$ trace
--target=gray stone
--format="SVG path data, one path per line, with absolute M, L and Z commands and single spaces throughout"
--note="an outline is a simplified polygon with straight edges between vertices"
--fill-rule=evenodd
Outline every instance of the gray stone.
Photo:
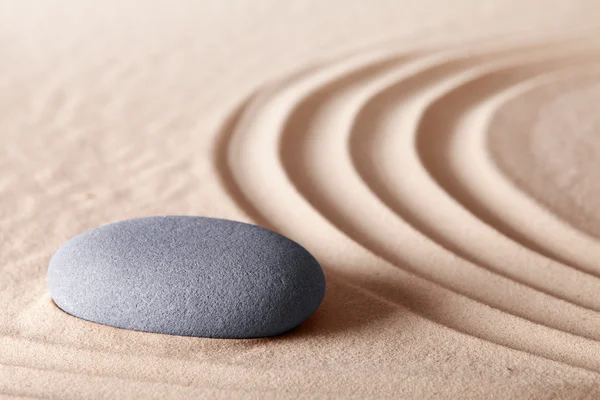
M 59 308 L 76 317 L 106 325 L 141 331 L 188 336 L 226 338 L 248 338 L 278 335 L 295 328 L 316 311 L 325 294 L 325 279 L 321 267 L 312 255 L 300 245 L 275 232 L 253 225 L 226 220 L 186 216 L 169 216 L 133 219 L 102 226 L 72 238 L 55 253 L 49 264 L 48 283 L 53 300 Z

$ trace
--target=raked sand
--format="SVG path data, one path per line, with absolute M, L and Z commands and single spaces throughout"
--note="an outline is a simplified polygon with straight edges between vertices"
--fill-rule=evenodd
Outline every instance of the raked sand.
M 600 6 L 597 1 L 372 1 L 245 2 L 229 1 L 5 1 L 0 1 L 0 393 L 8 396 L 78 398 L 593 398 L 600 397 Z M 297 330 L 278 338 L 251 340 L 204 339 L 135 332 L 94 324 L 66 315 L 51 302 L 46 285 L 47 264 L 54 251 L 71 236 L 103 224 L 129 218 L 172 214 L 190 214 L 252 222 L 282 233 L 305 246 L 323 265 L 329 286 L 319 311 Z

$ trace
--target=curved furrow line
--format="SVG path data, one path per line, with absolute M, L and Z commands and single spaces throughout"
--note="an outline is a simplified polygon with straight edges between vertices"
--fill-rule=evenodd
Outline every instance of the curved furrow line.
M 588 75 L 544 85 L 515 98 L 499 109 L 493 125 L 489 125 L 489 149 L 494 161 L 502 171 L 522 192 L 526 193 L 539 204 L 567 224 L 596 241 L 600 240 L 600 220 L 598 212 L 600 208 L 600 142 L 598 138 L 600 122 L 597 106 L 600 102 L 600 76 L 597 70 L 590 69 Z
M 271 160 L 265 157 L 256 157 L 256 151 L 249 151 L 253 148 L 261 149 L 260 144 L 267 150 L 274 140 L 263 131 L 277 131 L 281 129 L 288 109 L 293 108 L 298 97 L 303 97 L 305 92 L 309 92 L 313 85 L 318 86 L 350 71 L 357 70 L 364 75 L 388 68 L 401 60 L 397 57 L 374 56 L 376 57 L 363 57 L 327 68 L 300 74 L 259 92 L 241 111 L 234 130 L 238 132 L 245 131 L 244 135 L 229 131 L 229 143 L 223 139 L 221 146 L 228 153 L 221 156 L 218 164 L 218 168 L 227 166 L 231 171 L 225 174 L 224 179 L 228 188 L 236 187 L 235 199 L 244 196 L 247 200 L 243 203 L 253 202 L 255 210 L 259 208 L 258 204 L 272 202 L 272 196 L 284 198 L 298 196 L 295 188 L 289 184 L 284 172 L 280 169 L 273 169 L 273 177 L 265 182 L 259 174 L 262 169 L 269 170 Z M 253 219 L 258 218 L 259 222 L 268 224 L 277 229 L 281 229 L 276 218 L 269 218 L 269 207 L 261 215 L 256 211 L 249 211 Z M 243 174 L 246 181 L 254 181 L 262 183 L 260 188 L 244 185 L 237 175 L 238 171 Z M 305 202 L 299 202 L 296 206 L 302 209 L 288 211 L 308 214 L 314 214 L 308 205 L 302 206 Z M 253 135 L 245 133 L 251 131 L 257 133 Z M 368 65 L 368 70 L 364 70 L 363 65 Z M 245 168 L 244 165 L 252 165 L 252 168 Z
M 534 81 L 529 84 L 518 86 L 490 100 L 490 104 L 478 107 L 492 107 L 492 114 L 489 118 L 472 121 L 473 128 L 469 130 L 470 137 L 468 141 L 471 145 L 461 150 L 469 152 L 470 156 L 476 158 L 480 167 L 476 170 L 469 170 L 457 164 L 457 172 L 463 175 L 461 181 L 470 184 L 471 202 L 479 202 L 481 208 L 485 208 L 487 214 L 495 214 L 502 225 L 501 229 L 514 237 L 520 242 L 529 243 L 531 247 L 536 247 L 555 258 L 576 266 L 580 269 L 596 275 L 600 273 L 598 262 L 600 258 L 600 243 L 598 239 L 574 227 L 533 198 L 510 179 L 502 170 L 495 159 L 490 141 L 490 135 L 500 135 L 501 132 L 495 132 L 496 121 L 503 116 L 499 112 L 520 98 L 551 84 L 560 79 L 565 79 L 573 75 L 587 75 L 590 71 L 580 67 L 573 71 L 569 71 L 566 75 L 545 77 Z M 481 183 L 492 179 L 496 184 L 485 192 L 481 191 Z M 542 232 L 552 232 L 552 235 L 540 234 Z M 594 73 L 597 74 L 597 63 Z
M 516 68 L 492 74 L 478 82 L 473 82 L 448 93 L 439 99 L 428 108 L 421 120 L 417 140 L 418 153 L 423 164 L 435 181 L 453 198 L 473 214 L 498 231 L 529 249 L 545 256 L 549 260 L 543 267 L 545 271 L 552 272 L 557 265 L 564 264 L 561 258 L 556 259 L 539 247 L 516 236 L 499 217 L 474 199 L 481 194 L 491 192 L 496 196 L 496 208 L 503 209 L 503 197 L 511 192 L 501 192 L 497 189 L 504 186 L 496 186 L 497 180 L 490 184 L 488 179 L 480 180 L 477 194 L 469 184 L 470 180 L 466 178 L 461 179 L 458 175 L 473 176 L 479 173 L 478 162 L 483 156 L 473 157 L 474 151 L 458 153 L 470 142 L 457 134 L 465 129 L 475 133 L 475 128 L 466 125 L 480 124 L 488 118 L 490 104 L 482 101 L 501 92 L 505 86 L 501 81 L 516 83 L 534 77 L 545 70 L 549 71 L 547 63 L 543 61 L 538 67 L 532 66 L 529 71 Z M 589 295 L 582 305 L 596 309 L 597 288 L 589 287 L 586 291 Z M 468 248 L 475 249 L 477 244 L 498 246 L 503 243 L 495 239 L 482 243 L 483 238 L 478 236 L 476 241 Z M 561 280 L 557 282 L 546 282 L 557 290 L 565 290 L 569 282 Z M 581 282 L 572 280 L 570 283 L 577 296 L 581 297 Z M 536 271 L 526 264 L 532 280 L 556 274 L 545 274 L 539 277 Z M 600 276 L 598 269 L 587 268 L 582 271 L 596 277 Z M 503 254 L 511 256 L 507 261 L 513 260 L 514 254 L 499 248 L 495 248 L 499 255 Z M 568 59 L 563 67 L 578 62 L 591 60 L 574 60 Z M 527 219 L 521 214 L 521 224 L 527 223 Z M 569 266 L 582 270 L 577 263 Z M 478 251 L 482 255 L 490 255 L 490 252 Z M 587 283 L 596 281 L 588 276 Z M 488 107 L 487 113 L 480 111 Z M 554 258 L 558 263 L 550 262 Z M 461 172 L 455 172 L 460 168 Z
M 347 73 L 350 68 L 346 66 L 333 66 L 310 77 L 309 81 L 293 82 L 262 98 L 242 122 L 234 128 L 229 154 L 229 168 L 239 190 L 276 227 L 290 236 L 305 243 L 326 264 L 328 270 L 352 271 L 357 279 L 374 275 L 384 278 L 392 290 L 368 283 L 361 285 L 395 303 L 404 304 L 425 317 L 455 330 L 515 349 L 525 351 L 551 359 L 599 371 L 600 365 L 594 354 L 600 354 L 600 345 L 596 342 L 567 333 L 558 332 L 482 305 L 466 297 L 454 294 L 436 284 L 405 270 L 397 268 L 365 249 L 359 247 L 308 204 L 294 188 L 279 166 L 277 142 L 282 127 L 290 112 L 298 102 L 339 74 Z M 527 334 L 539 338 L 539 342 L 531 343 L 526 340 Z M 426 237 L 421 244 L 431 246 Z M 510 325 L 509 331 L 497 328 Z M 364 265 L 369 265 L 369 271 L 364 272 Z M 465 309 L 478 311 L 465 314 Z M 587 345 L 591 352 L 582 351 Z M 320 248 L 329 250 L 326 255 Z M 510 297 L 512 290 L 505 294 Z
M 461 263 L 459 268 L 455 255 L 436 245 L 433 249 L 422 244 L 429 239 L 421 235 L 402 221 L 396 221 L 395 215 L 378 201 L 353 172 L 345 145 L 346 135 L 353 121 L 346 116 L 355 114 L 369 91 L 360 80 L 351 75 L 329 86 L 323 87 L 315 94 L 300 102 L 289 118 L 283 133 L 282 162 L 293 183 L 314 207 L 357 242 L 393 264 L 401 265 L 427 278 L 494 307 L 573 333 L 596 339 L 600 337 L 597 327 L 600 320 L 600 314 L 572 306 L 567 301 L 577 302 L 578 298 L 572 294 L 576 286 L 566 287 L 572 291 L 538 284 L 539 276 L 528 276 L 527 285 L 540 287 L 564 301 L 560 301 L 515 284 L 514 277 L 519 271 L 518 264 L 510 279 L 493 273 L 469 262 Z M 468 82 L 477 77 L 477 72 L 470 71 L 458 78 L 453 77 L 439 91 L 443 92 L 457 84 Z M 582 276 L 575 283 L 600 291 L 600 282 Z M 425 78 L 419 76 L 417 86 L 426 86 L 431 77 L 426 74 Z M 533 264 L 537 256 L 534 252 L 529 263 L 539 268 L 538 273 L 549 266 Z M 552 304 L 551 313 L 539 305 L 545 302 Z M 356 209 L 369 210 L 367 219 L 362 213 L 356 213 Z M 497 272 L 504 273 L 501 264 L 496 267 Z M 444 65 L 443 69 L 451 69 L 451 63 Z M 590 322 L 584 324 L 576 323 L 582 319 Z M 437 70 L 434 75 L 449 72 Z M 504 295 L 509 292 L 514 293 L 510 298 Z M 432 253 L 436 258 L 432 263 Z M 559 286 L 561 282 L 551 282 Z M 404 246 L 412 251 L 405 251 Z
M 462 184 L 463 190 L 470 195 L 469 201 L 477 202 L 490 213 L 496 213 L 509 228 L 517 231 L 516 235 L 524 235 L 518 229 L 527 232 L 523 240 L 530 242 L 549 253 L 555 253 L 559 257 L 572 259 L 572 264 L 585 271 L 600 277 L 600 268 L 597 261 L 600 256 L 600 241 L 574 228 L 531 198 L 526 192 L 511 183 L 494 164 L 488 145 L 487 134 L 488 130 L 493 127 L 493 116 L 508 99 L 519 97 L 529 92 L 560 81 L 561 75 L 557 74 L 543 77 L 529 85 L 517 87 L 511 92 L 502 94 L 478 105 L 472 116 L 461 121 L 461 134 L 464 139 L 454 142 L 454 148 L 449 151 L 453 154 L 461 151 L 477 159 L 481 167 L 476 171 L 470 170 L 456 158 L 452 161 L 457 180 Z M 487 179 L 495 181 L 495 193 L 491 190 L 487 192 L 476 192 Z M 566 76 L 585 74 L 586 69 L 579 67 L 566 71 Z M 598 57 L 595 64 L 588 65 L 587 69 L 598 68 Z M 493 195 L 503 194 L 502 204 Z M 542 226 L 546 221 L 551 222 L 551 226 Z M 504 210 L 511 207 L 523 207 L 519 209 Z M 542 244 L 550 239 L 552 245 Z M 588 295 L 597 297 L 597 292 Z M 482 114 L 487 114 L 487 118 L 481 118 Z M 573 254 L 573 249 L 580 252 Z M 552 235 L 544 234 L 552 231 Z M 505 213 L 510 218 L 504 218 Z M 557 253 L 559 249 L 564 250 Z
M 414 151 L 415 140 L 413 133 L 426 105 L 439 95 L 440 89 L 436 87 L 428 91 L 425 84 L 408 80 L 389 87 L 374 98 L 361 110 L 352 134 L 350 144 L 354 166 L 367 184 L 386 204 L 408 222 L 446 248 L 467 259 L 527 285 L 590 309 L 598 309 L 598 303 L 594 295 L 600 288 L 600 283 L 596 278 L 547 259 L 509 240 L 498 232 L 493 225 L 487 226 L 447 195 L 429 176 Z M 479 170 L 470 157 L 460 157 L 471 172 Z M 431 83 L 439 73 L 434 69 L 420 79 Z M 547 275 L 552 276 L 551 272 L 558 272 L 559 280 L 543 281 Z M 542 61 L 544 68 L 553 68 L 549 61 Z M 469 153 L 456 151 L 452 154 L 464 155 Z M 503 82 L 497 78 L 496 83 L 502 88 Z M 582 299 L 582 293 L 589 293 L 588 297 Z M 478 189 L 482 191 L 486 188 L 482 186 Z M 438 119 L 443 126 L 443 119 Z M 569 280 L 565 280 L 565 273 Z

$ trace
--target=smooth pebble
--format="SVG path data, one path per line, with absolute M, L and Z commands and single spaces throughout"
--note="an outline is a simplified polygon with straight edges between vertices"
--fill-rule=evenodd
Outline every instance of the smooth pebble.
M 177 335 L 222 338 L 251 338 L 278 335 L 295 328 L 317 310 L 325 294 L 325 277 L 319 264 L 309 252 L 297 243 L 279 234 L 258 226 L 228 220 L 186 216 L 168 216 L 133 219 L 102 226 L 74 237 L 59 248 L 50 261 L 48 273 L 49 290 L 56 305 L 69 314 L 90 321 L 126 329 Z

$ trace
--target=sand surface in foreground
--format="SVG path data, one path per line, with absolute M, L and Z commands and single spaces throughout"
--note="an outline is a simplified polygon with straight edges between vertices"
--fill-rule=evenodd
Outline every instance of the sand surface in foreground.
M 392 1 L 352 2 L 344 0 L 292 2 L 183 1 L 0 1 L 0 395 L 68 398 L 513 398 L 600 398 L 600 21 L 598 1 Z M 271 228 L 301 243 L 322 262 L 328 281 L 327 295 L 319 311 L 296 331 L 282 337 L 257 340 L 221 340 L 177 337 L 121 330 L 74 319 L 54 307 L 44 277 L 51 254 L 68 238 L 102 224 L 138 216 L 186 214 L 243 220 Z

